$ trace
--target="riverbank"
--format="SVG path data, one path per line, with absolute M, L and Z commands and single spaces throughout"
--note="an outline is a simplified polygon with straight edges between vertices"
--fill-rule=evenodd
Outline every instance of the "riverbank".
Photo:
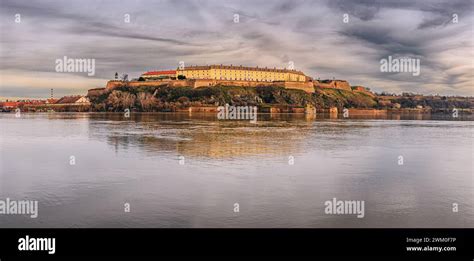
M 257 115 L 258 122 L 275 120 L 293 122 L 302 121 L 307 122 L 325 120 L 401 120 L 415 120 L 460 121 L 474 121 L 474 113 L 470 113 L 460 112 L 456 117 L 451 113 L 438 113 L 422 112 L 418 110 L 375 110 L 353 109 L 348 109 L 347 115 L 342 112 L 338 113 L 327 110 L 319 110 L 314 114 L 287 112 L 258 112 Z M 130 112 L 129 114 L 125 112 L 74 112 L 70 111 L 60 112 L 51 111 L 21 112 L 18 118 L 30 119 L 36 115 L 48 115 L 48 118 L 53 119 L 64 117 L 75 117 L 86 118 L 91 117 L 95 118 L 110 117 L 118 121 L 132 121 L 141 120 L 152 121 L 158 118 L 164 117 L 169 119 L 178 118 L 182 120 L 191 120 L 196 119 L 208 121 L 224 121 L 233 122 L 237 124 L 246 124 L 244 120 L 218 120 L 218 114 L 213 107 L 191 107 L 186 110 L 163 112 Z M 0 115 L 16 118 L 15 112 L 9 113 L 0 113 Z
M 122 85 L 118 87 L 96 91 L 89 91 L 88 96 L 83 98 L 88 103 L 61 103 L 4 102 L 4 106 L 0 106 L 0 111 L 14 111 L 18 109 L 23 112 L 45 112 L 49 111 L 64 112 L 122 112 L 127 110 L 137 112 L 216 112 L 218 106 L 227 104 L 235 106 L 257 106 L 259 113 L 341 113 L 346 109 L 355 116 L 363 114 L 370 115 L 384 113 L 407 113 L 474 114 L 474 98 L 469 97 L 426 96 L 413 94 L 391 95 L 384 94 L 378 95 L 373 93 L 331 88 L 315 88 L 314 92 L 310 93 L 300 90 L 271 86 L 244 87 L 240 86 L 218 86 L 194 88 L 164 85 L 154 86 L 132 86 Z M 15 103 L 16 107 L 6 105 Z
M 363 116 L 398 115 L 444 115 L 452 115 L 456 112 L 452 109 L 438 109 L 436 110 L 424 108 L 401 108 L 397 109 L 393 108 L 387 109 L 372 109 L 344 108 L 340 109 L 337 107 L 313 109 L 308 110 L 308 107 L 281 105 L 269 106 L 268 104 L 263 106 L 257 106 L 258 110 L 258 114 L 326 114 L 335 115 L 344 114 L 345 109 L 347 109 L 347 114 L 353 116 Z M 30 113 L 41 112 L 94 112 L 99 113 L 116 112 L 118 111 L 95 111 L 92 109 L 92 105 L 57 105 L 53 104 L 47 105 L 42 105 L 26 106 L 21 108 L 19 112 L 32 112 Z M 169 108 L 155 112 L 171 113 L 175 112 L 184 113 L 210 113 L 214 114 L 218 112 L 218 106 L 170 106 Z M 457 115 L 474 115 L 474 109 L 468 109 L 457 109 Z M 0 112 L 9 113 L 17 111 L 13 109 L 11 110 L 0 110 Z M 132 108 L 131 112 L 141 112 Z
M 127 110 L 145 112 L 164 111 L 185 111 L 190 110 L 203 111 L 210 110 L 214 107 L 226 104 L 237 106 L 258 106 L 259 112 L 278 113 L 308 113 L 308 108 L 314 108 L 316 112 L 325 110 L 332 111 L 336 108 L 340 113 L 345 109 L 372 110 L 388 110 L 417 111 L 421 112 L 432 111 L 448 113 L 454 109 L 461 110 L 471 113 L 474 108 L 474 98 L 466 97 L 426 96 L 404 94 L 400 96 L 377 95 L 372 93 L 330 88 L 316 88 L 312 94 L 304 91 L 273 86 L 244 87 L 240 86 L 219 86 L 195 88 L 189 87 L 174 87 L 166 85 L 154 86 L 128 86 L 124 85 L 98 92 L 89 92 L 88 97 L 91 103 L 91 111 L 122 111 Z

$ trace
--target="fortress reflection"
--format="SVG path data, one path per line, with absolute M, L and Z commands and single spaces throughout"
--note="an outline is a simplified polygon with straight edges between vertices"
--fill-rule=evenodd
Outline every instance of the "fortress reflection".
M 248 121 L 238 121 L 216 120 L 215 115 L 203 114 L 198 115 L 176 114 L 140 114 L 127 121 L 123 120 L 121 115 L 110 115 L 109 120 L 115 121 L 115 124 L 100 124 L 100 120 L 95 122 L 90 126 L 97 129 L 91 132 L 101 135 L 105 134 L 108 144 L 115 147 L 116 152 L 122 149 L 126 150 L 136 147 L 149 155 L 158 154 L 174 154 L 189 157 L 222 158 L 226 159 L 257 156 L 261 157 L 262 155 L 271 156 L 283 155 L 287 157 L 289 153 L 297 153 L 307 137 L 306 133 L 310 132 L 314 118 L 303 115 L 299 117 L 290 117 L 282 115 L 266 115 L 262 117 L 254 125 Z M 101 138 L 97 136 L 92 138 Z
M 218 120 L 215 113 L 132 113 L 128 119 L 122 113 L 94 113 L 92 114 L 75 115 L 79 117 L 90 118 L 90 128 L 94 128 L 89 134 L 92 139 L 107 140 L 108 144 L 114 147 L 116 152 L 137 148 L 146 156 L 150 157 L 163 154 L 193 157 L 229 159 L 242 157 L 285 156 L 304 152 L 310 139 L 316 135 L 323 135 L 327 132 L 329 140 L 335 134 L 349 133 L 353 135 L 358 135 L 358 129 L 365 126 L 363 120 L 372 119 L 407 120 L 431 120 L 431 115 L 392 114 L 376 115 L 350 115 L 349 119 L 343 119 L 342 115 L 334 114 L 259 114 L 256 125 L 247 121 Z M 339 128 L 334 128 L 329 125 L 332 122 L 337 123 Z M 333 146 L 337 146 L 341 141 L 334 140 Z M 352 123 L 344 122 L 351 119 Z M 345 135 L 338 135 L 338 137 L 345 137 Z

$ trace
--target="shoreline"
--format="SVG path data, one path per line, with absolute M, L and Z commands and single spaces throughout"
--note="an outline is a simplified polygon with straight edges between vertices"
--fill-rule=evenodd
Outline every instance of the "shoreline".
M 396 114 L 405 114 L 405 113 L 438 115 L 449 114 L 453 114 L 453 109 L 436 109 L 404 108 L 396 109 L 392 108 L 388 109 L 356 108 L 344 108 L 348 110 L 349 114 L 358 115 Z M 257 114 L 343 114 L 343 111 L 335 107 L 331 108 L 315 109 L 315 112 L 309 112 L 303 107 L 277 106 L 259 106 Z M 26 110 L 20 110 L 21 113 L 47 113 L 51 112 L 58 113 L 124 113 L 121 111 L 92 111 L 89 105 L 80 105 L 62 106 L 61 109 L 65 109 L 67 110 L 55 111 L 54 108 L 59 108 L 58 105 L 29 106 Z M 151 111 L 140 111 L 132 109 L 130 112 L 139 113 L 205 113 L 212 114 L 217 113 L 217 108 L 220 106 L 189 106 L 191 107 L 177 108 L 173 110 Z M 461 114 L 465 114 L 470 115 L 474 114 L 474 109 L 468 108 L 460 108 L 456 110 Z M 0 113 L 16 113 L 15 109 L 0 111 Z
M 372 110 L 372 113 L 367 112 L 371 110 L 359 109 L 351 109 L 348 116 L 344 116 L 344 113 L 340 113 L 318 112 L 314 114 L 279 112 L 281 113 L 257 112 L 258 121 L 285 121 L 302 120 L 306 121 L 333 120 L 370 120 L 393 121 L 401 120 L 416 121 L 474 121 L 474 114 L 460 113 L 455 117 L 450 113 L 441 113 L 423 112 L 412 110 Z M 218 119 L 218 113 L 201 111 L 196 112 L 182 111 L 156 112 L 142 112 L 134 111 L 130 112 L 129 116 L 125 116 L 124 112 L 95 112 L 91 111 L 79 112 L 64 111 L 66 112 L 21 112 L 28 118 L 38 116 L 58 118 L 67 117 L 78 118 L 96 118 L 111 117 L 116 120 L 135 121 L 159 119 L 163 117 L 169 120 L 188 120 L 197 119 L 224 122 L 245 122 L 249 120 L 241 119 Z M 1 115 L 11 115 L 15 117 L 15 112 L 5 112 Z M 16 117 L 21 119 L 21 116 Z

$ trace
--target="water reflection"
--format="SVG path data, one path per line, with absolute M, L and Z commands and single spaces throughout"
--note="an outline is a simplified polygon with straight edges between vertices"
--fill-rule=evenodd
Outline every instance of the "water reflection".
M 290 152 L 294 154 L 303 153 L 305 149 L 305 145 L 315 132 L 319 135 L 328 135 L 329 140 L 334 134 L 344 136 L 345 132 L 350 132 L 354 135 L 358 135 L 356 129 L 366 126 L 364 122 L 348 124 L 341 120 L 336 119 L 333 123 L 324 121 L 321 125 L 314 125 L 316 119 L 315 115 L 268 114 L 260 116 L 258 122 L 254 124 L 247 121 L 218 121 L 213 114 L 191 114 L 138 114 L 128 119 L 119 114 L 103 115 L 91 115 L 95 119 L 90 126 L 90 138 L 99 140 L 106 139 L 109 145 L 113 146 L 116 151 L 121 149 L 126 150 L 131 146 L 137 147 L 150 155 L 154 153 L 167 153 L 189 157 L 218 158 L 260 157 L 265 156 L 272 157 L 286 155 Z M 344 141 L 343 137 L 338 141 Z
M 91 138 L 101 140 L 105 138 L 108 144 L 114 147 L 116 151 L 120 149 L 126 150 L 131 146 L 139 147 L 146 153 L 167 153 L 192 157 L 222 158 L 247 157 L 266 155 L 270 156 L 285 155 L 289 152 L 296 153 L 302 153 L 307 142 L 315 133 L 319 136 L 328 134 L 326 138 L 331 140 L 336 136 L 335 144 L 344 141 L 346 135 L 365 135 L 359 130 L 370 126 L 362 121 L 352 121 L 356 120 L 379 119 L 404 120 L 428 120 L 432 118 L 429 114 L 400 114 L 352 115 L 348 119 L 337 113 L 319 114 L 260 114 L 256 124 L 245 121 L 218 121 L 215 114 L 205 113 L 132 113 L 131 118 L 126 118 L 122 113 L 111 113 L 109 114 L 99 114 L 71 115 L 71 117 L 89 117 L 95 120 L 90 123 L 91 130 L 89 133 Z M 326 121 L 334 119 L 333 123 Z M 318 121 L 322 124 L 313 124 Z M 57 117 L 55 114 L 49 117 Z

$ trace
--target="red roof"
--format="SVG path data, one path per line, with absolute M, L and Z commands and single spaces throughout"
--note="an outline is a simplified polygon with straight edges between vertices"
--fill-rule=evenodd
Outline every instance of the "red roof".
M 165 71 L 152 71 L 144 73 L 143 75 L 169 75 L 173 74 L 174 75 L 176 74 L 176 70 L 167 70 Z
M 61 104 L 74 103 L 82 97 L 80 96 L 66 96 L 61 98 L 55 103 L 57 104 Z
M 31 105 L 38 104 L 45 104 L 45 101 L 43 100 L 33 100 L 25 102 L 25 104 Z
M 5 107 L 15 107 L 21 104 L 19 103 L 21 102 L 4 102 L 3 105 Z

